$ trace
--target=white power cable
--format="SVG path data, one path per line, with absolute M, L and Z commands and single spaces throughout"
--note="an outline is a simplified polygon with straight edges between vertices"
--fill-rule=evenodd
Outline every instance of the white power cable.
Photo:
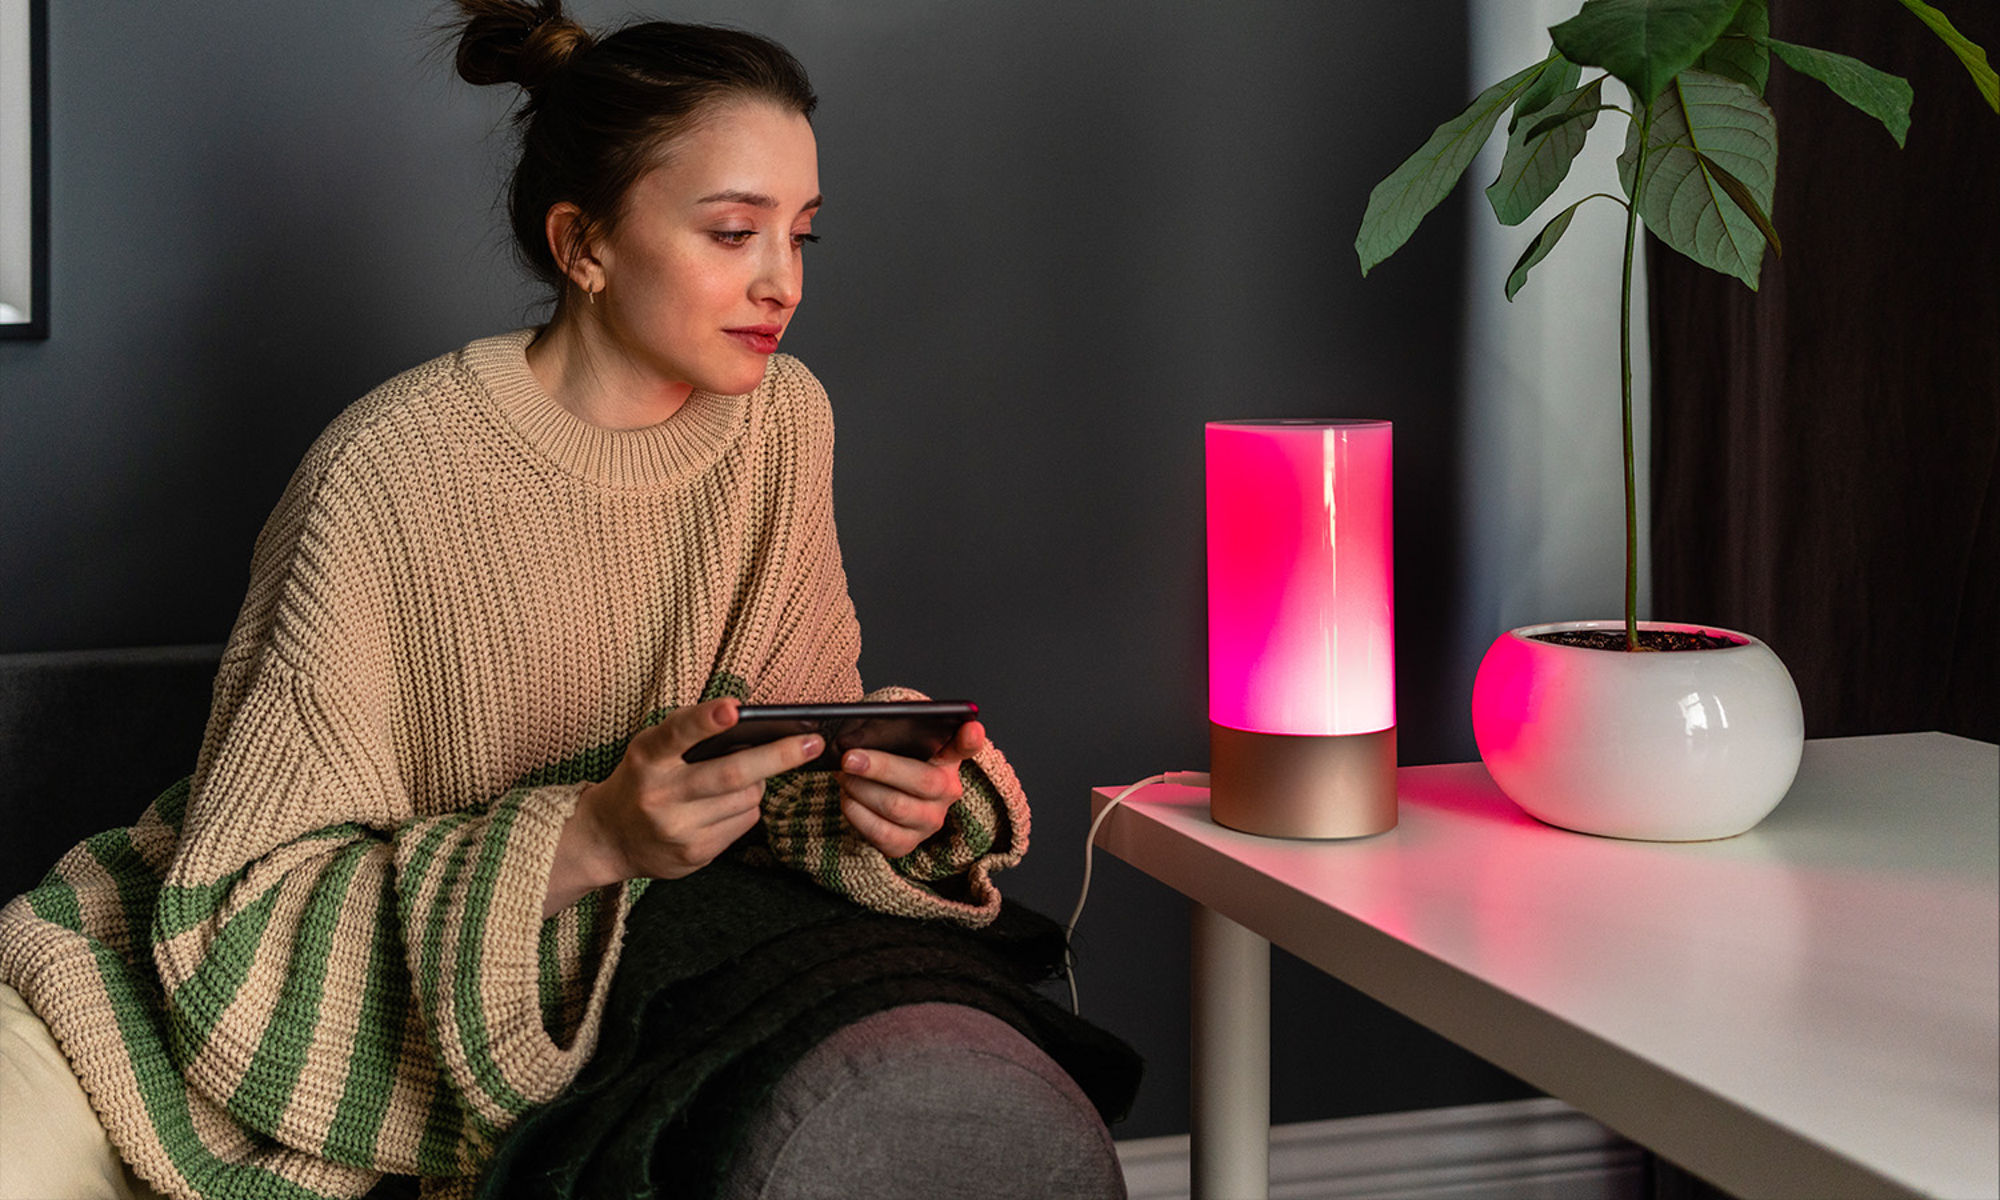
M 1084 869 L 1078 899 L 1065 929 L 1065 971 L 1071 998 L 1073 1013 L 1081 1015 L 1075 976 L 1075 963 L 1073 951 L 1070 946 L 1086 902 L 1091 880 L 1095 839 L 1100 827 L 1109 815 L 1130 796 L 1149 786 L 1162 783 L 1205 788 L 1211 783 L 1208 772 L 1192 771 L 1171 771 L 1150 776 L 1123 789 L 1102 808 L 1092 822 L 1086 836 Z

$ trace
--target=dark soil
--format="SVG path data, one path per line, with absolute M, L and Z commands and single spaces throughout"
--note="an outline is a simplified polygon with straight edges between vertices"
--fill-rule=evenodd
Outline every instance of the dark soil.
M 1638 632 L 1639 650 L 1643 652 L 1664 651 L 1685 651 L 1727 648 L 1743 644 L 1730 638 L 1710 633 L 1642 629 Z M 1624 629 L 1561 631 L 1531 635 L 1534 640 L 1589 649 L 1624 651 L 1628 648 Z

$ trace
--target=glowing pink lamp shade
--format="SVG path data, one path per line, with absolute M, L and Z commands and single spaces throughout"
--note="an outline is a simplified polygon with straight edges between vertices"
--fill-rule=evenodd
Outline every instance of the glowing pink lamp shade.
M 1378 832 L 1395 825 L 1392 462 L 1392 426 L 1388 421 L 1276 419 L 1210 422 L 1206 427 L 1206 457 L 1212 812 L 1224 825 L 1277 836 L 1348 837 Z

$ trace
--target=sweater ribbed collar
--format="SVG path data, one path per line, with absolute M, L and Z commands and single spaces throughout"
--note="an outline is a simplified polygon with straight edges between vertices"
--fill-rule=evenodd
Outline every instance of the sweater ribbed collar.
M 612 488 L 651 488 L 688 479 L 709 467 L 742 433 L 749 396 L 722 396 L 696 389 L 669 419 L 637 430 L 609 430 L 581 420 L 549 395 L 529 369 L 525 351 L 539 331 L 530 328 L 474 341 L 461 351 L 464 363 L 491 396 L 504 420 L 538 453 L 569 474 Z

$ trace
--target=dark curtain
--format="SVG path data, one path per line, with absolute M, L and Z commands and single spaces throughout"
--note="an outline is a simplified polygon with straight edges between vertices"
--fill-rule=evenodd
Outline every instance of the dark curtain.
M 2000 741 L 2000 590 L 1995 478 L 2000 456 L 2000 122 L 1946 46 L 1894 0 L 1773 0 L 1772 36 L 1853 56 L 1910 80 L 1916 94 L 1906 148 L 1817 82 L 1774 62 L 1767 97 L 1778 116 L 1780 167 L 1773 218 L 1785 255 L 1767 255 L 1757 293 L 1652 242 L 1648 258 L 1653 347 L 1654 613 L 1664 619 L 1706 622 L 1754 634 L 1769 643 L 1794 674 L 1811 737 L 1933 729 Z M 1960 30 L 2000 61 L 2000 8 L 1990 0 L 1939 0 Z

